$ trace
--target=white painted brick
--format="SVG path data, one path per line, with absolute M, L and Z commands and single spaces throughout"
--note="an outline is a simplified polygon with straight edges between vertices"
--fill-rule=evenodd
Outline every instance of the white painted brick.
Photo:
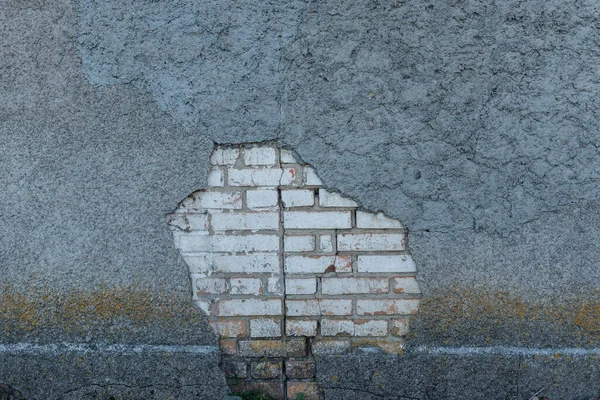
M 359 255 L 357 262 L 358 272 L 383 272 L 387 273 L 404 272 L 416 272 L 416 267 L 411 255 Z
M 285 280 L 286 294 L 294 295 L 297 294 L 312 294 L 316 293 L 316 278 L 286 278 Z
M 337 247 L 338 251 L 400 251 L 405 249 L 406 237 L 405 233 L 345 233 L 337 235 Z
M 276 273 L 281 272 L 279 256 L 275 254 L 266 254 L 256 253 L 258 254 L 244 255 L 214 255 L 212 261 L 215 272 L 229 273 Z
M 409 330 L 409 319 L 407 318 L 403 318 L 399 319 L 394 319 L 392 322 L 392 327 L 391 331 L 392 335 L 399 336 L 405 336 L 408 334 Z
M 319 242 L 319 248 L 321 252 L 332 252 L 333 248 L 332 235 L 320 235 Z
M 281 319 L 250 319 L 250 333 L 251 337 L 281 337 Z
M 302 184 L 302 178 L 297 168 L 295 167 L 287 167 L 283 169 L 281 178 L 280 185 L 285 186 L 298 186 Z
M 226 280 L 221 278 L 199 278 L 194 280 L 194 293 L 198 295 L 213 294 L 219 294 L 227 292 L 227 287 Z
M 278 315 L 282 315 L 282 307 L 281 300 L 277 299 L 232 299 L 228 300 L 220 300 L 217 304 L 217 316 L 243 316 Z
M 213 271 L 213 255 L 205 253 L 182 253 L 182 256 L 185 262 L 188 266 L 191 275 L 198 275 L 198 277 L 205 277 L 210 275 Z
M 169 216 L 169 225 L 173 228 L 180 230 L 187 231 L 207 231 L 209 228 L 208 215 L 206 214 L 195 213 L 195 214 L 174 213 Z
M 319 189 L 319 206 L 324 207 L 357 207 L 358 205 L 356 202 L 348 198 L 344 197 L 338 193 L 328 191 L 324 189 Z
M 281 196 L 283 205 L 288 208 L 293 207 L 310 206 L 314 206 L 314 190 L 299 189 L 297 190 L 281 190 Z
M 237 230 L 279 230 L 279 212 L 271 212 L 263 211 L 265 212 L 245 213 L 236 212 L 232 213 L 216 213 L 211 215 L 211 225 L 214 231 Z
M 259 295 L 263 293 L 262 280 L 255 278 L 230 278 L 230 293 L 233 295 L 242 295 L 246 294 L 251 295 Z
M 207 183 L 209 187 L 220 187 L 224 186 L 224 173 L 222 169 L 218 168 L 214 168 L 209 171 L 209 173 L 207 179 Z
M 293 154 L 292 150 L 282 149 L 280 151 L 280 157 L 281 163 L 297 163 L 297 161 Z
M 388 293 L 389 289 L 388 278 L 355 278 L 351 277 L 347 278 L 337 278 L 322 278 L 322 293 L 325 295 L 348 294 L 373 293 Z
M 268 282 L 267 284 L 269 293 L 273 294 L 282 295 L 284 294 L 284 286 L 283 279 L 284 281 L 283 275 L 273 275 L 268 278 Z
M 242 192 L 195 192 L 190 200 L 186 199 L 183 203 L 183 208 L 196 209 L 242 209 Z
M 258 186 L 279 186 L 283 171 L 279 168 L 256 168 L 236 169 L 230 168 L 228 171 L 228 184 L 231 186 L 249 186 L 253 187 Z
M 210 161 L 212 165 L 234 165 L 239 155 L 239 149 L 225 148 L 227 149 L 215 149 L 210 157 Z
M 379 337 L 388 335 L 388 324 L 387 320 L 354 320 L 354 336 L 372 336 Z
M 312 235 L 286 235 L 284 238 L 284 250 L 287 252 L 292 252 L 313 251 L 315 248 L 315 237 Z
M 357 302 L 357 315 L 403 315 L 416 314 L 417 310 L 418 310 L 419 300 L 413 299 L 359 299 Z
M 286 273 L 294 273 L 299 274 L 314 273 L 321 274 L 327 272 L 352 272 L 352 261 L 350 256 L 332 256 L 324 255 L 322 256 L 286 256 L 284 262 L 284 269 Z
M 331 336 L 346 335 L 350 336 L 354 335 L 354 322 L 351 320 L 335 320 L 323 319 L 321 322 L 321 335 L 326 336 Z
M 254 252 L 258 251 L 275 252 L 279 250 L 279 237 L 276 235 L 258 234 L 242 236 L 232 235 L 210 235 L 199 232 L 190 233 L 178 232 L 174 232 L 174 236 L 175 246 L 184 252 Z
M 246 192 L 247 200 L 247 207 L 251 209 L 265 208 L 270 207 L 274 207 L 278 205 L 279 197 L 277 189 L 258 189 L 254 190 L 249 190 Z
M 322 181 L 321 180 L 314 169 L 310 167 L 304 167 L 304 171 L 305 185 L 310 186 L 318 186 L 322 185 Z
M 210 300 L 195 300 L 194 302 L 195 304 L 205 315 L 210 316 L 212 315 L 212 306 L 213 302 Z
M 337 315 L 352 315 L 352 300 L 348 299 L 309 299 L 307 300 L 286 300 L 286 315 L 293 316 L 315 316 L 326 315 L 330 316 Z
M 415 278 L 411 277 L 395 277 L 394 280 L 394 293 L 399 294 L 420 294 L 421 291 L 417 282 Z
M 351 228 L 351 211 L 284 211 L 284 220 L 285 228 L 290 229 L 344 229 Z
M 275 148 L 271 147 L 255 147 L 248 149 L 249 148 L 244 149 L 244 165 L 273 165 L 277 164 L 277 156 Z
M 313 337 L 317 335 L 317 320 L 292 320 L 288 319 L 286 322 L 286 335 L 291 336 L 304 336 Z
M 404 227 L 400 221 L 388 217 L 382 212 L 376 214 L 368 212 L 360 211 L 356 211 L 356 224 L 357 228 L 365 228 L 388 229 L 403 229 Z

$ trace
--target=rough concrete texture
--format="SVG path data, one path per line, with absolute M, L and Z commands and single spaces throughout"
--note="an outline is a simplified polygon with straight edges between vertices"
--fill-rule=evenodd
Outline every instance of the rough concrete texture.
M 583 357 L 565 357 L 558 354 L 553 357 L 534 357 L 491 355 L 481 356 L 466 355 L 438 356 L 417 353 L 396 357 L 369 354 L 365 355 L 341 356 L 323 358 L 317 365 L 317 377 L 327 400 L 360 400 L 457 399 L 518 399 L 529 400 L 535 395 L 552 399 L 596 399 L 600 393 L 598 361 L 597 356 Z
M 27 400 L 44 400 L 48 399 L 77 400 L 81 399 L 108 400 L 185 399 L 208 400 L 222 399 L 228 392 L 222 373 L 218 366 L 218 358 L 213 354 L 204 356 L 183 354 L 146 354 L 128 355 L 100 354 L 92 352 L 83 354 L 79 353 L 63 353 L 40 355 L 2 355 L 0 366 L 0 378 L 22 393 Z
M 405 223 L 411 232 L 411 250 L 419 268 L 420 286 L 433 304 L 459 304 L 474 285 L 480 293 L 500 291 L 529 309 L 515 315 L 529 322 L 547 316 L 558 305 L 575 301 L 580 314 L 594 319 L 574 318 L 534 343 L 550 347 L 572 343 L 572 327 L 582 323 L 589 332 L 576 345 L 593 345 L 600 332 L 595 304 L 587 296 L 598 287 L 600 207 L 599 92 L 598 53 L 600 5 L 592 0 L 571 2 L 541 0 L 490 2 L 471 0 L 443 2 L 408 0 L 236 2 L 44 0 L 0 0 L 0 274 L 3 283 L 24 295 L 33 286 L 59 295 L 87 289 L 90 294 L 103 283 L 123 293 L 132 285 L 153 289 L 158 297 L 190 299 L 186 267 L 171 243 L 164 218 L 182 199 L 205 184 L 211 143 L 250 142 L 275 139 L 315 167 L 327 186 L 345 192 L 371 211 L 381 210 Z M 451 336 L 430 312 L 415 324 L 431 327 L 414 341 L 485 345 L 487 333 L 495 330 L 494 343 L 520 344 L 519 335 L 501 313 L 479 316 L 468 310 L 449 321 Z M 588 395 L 587 387 L 574 385 L 561 399 Z M 565 376 L 572 382 L 589 382 L 565 366 Z M 196 337 L 193 343 L 213 343 L 213 335 Z M 549 371 L 539 367 L 536 379 L 543 379 Z M 580 370 L 593 371 L 593 359 Z M 459 294 L 445 303 L 448 291 Z M 388 372 L 406 369 L 391 365 Z

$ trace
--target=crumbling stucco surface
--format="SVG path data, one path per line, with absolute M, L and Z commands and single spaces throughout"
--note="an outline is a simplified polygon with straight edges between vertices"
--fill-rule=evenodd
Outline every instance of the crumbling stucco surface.
M 171 242 L 164 218 L 185 197 L 206 184 L 207 158 L 214 144 L 275 140 L 315 167 L 327 187 L 344 192 L 372 211 L 381 211 L 404 222 L 411 232 L 410 249 L 419 267 L 420 285 L 429 304 L 460 304 L 461 298 L 435 298 L 440 293 L 461 293 L 472 288 L 504 292 L 528 307 L 525 316 L 545 307 L 544 316 L 557 304 L 585 299 L 598 287 L 600 258 L 600 161 L 598 48 L 600 7 L 596 1 L 397 1 L 245 1 L 198 2 L 184 1 L 0 0 L 0 206 L 0 274 L 3 283 L 25 294 L 31 287 L 50 288 L 56 296 L 82 290 L 92 293 L 102 284 L 123 292 L 134 283 L 155 290 L 156 296 L 190 298 L 186 267 Z M 428 324 L 438 320 L 433 312 L 415 331 L 415 342 L 481 345 L 491 331 L 493 343 L 522 344 L 519 333 L 495 313 L 453 326 L 452 335 Z M 595 345 L 594 319 L 586 337 L 573 339 L 571 325 L 544 323 L 554 329 L 527 343 L 543 346 Z M 205 325 L 197 343 L 215 342 Z M 598 394 L 575 389 L 560 398 Z M 531 381 L 545 373 L 533 367 Z M 456 319 L 470 318 L 467 311 Z M 506 387 L 511 379 L 499 378 Z

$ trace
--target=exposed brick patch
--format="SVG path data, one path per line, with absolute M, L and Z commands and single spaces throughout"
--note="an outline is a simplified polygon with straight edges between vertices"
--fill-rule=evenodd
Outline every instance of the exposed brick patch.
M 420 291 L 415 277 L 416 267 L 407 249 L 407 231 L 401 222 L 383 215 L 360 210 L 356 201 L 325 188 L 313 168 L 296 160 L 291 151 L 278 148 L 271 143 L 234 147 L 216 147 L 210 159 L 213 166 L 208 178 L 209 188 L 193 192 L 168 219 L 176 245 L 190 269 L 195 303 L 208 315 L 211 325 L 220 336 L 224 370 L 234 387 L 246 390 L 261 389 L 278 399 L 293 398 L 303 392 L 305 400 L 321 398 L 315 379 L 313 354 L 342 354 L 358 347 L 374 347 L 390 353 L 401 352 L 409 327 L 409 316 L 417 312 L 420 300 Z

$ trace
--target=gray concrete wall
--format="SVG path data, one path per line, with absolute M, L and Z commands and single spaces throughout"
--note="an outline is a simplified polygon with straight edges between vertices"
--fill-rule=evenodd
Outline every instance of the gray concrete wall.
M 189 304 L 190 292 L 186 268 L 173 246 L 164 219 L 184 197 L 204 185 L 212 143 L 236 143 L 275 140 L 315 167 L 327 186 L 350 195 L 371 211 L 384 211 L 407 225 L 425 302 L 413 326 L 413 345 L 573 347 L 594 349 L 600 334 L 598 285 L 600 261 L 600 161 L 598 48 L 600 8 L 595 1 L 452 1 L 220 1 L 0 1 L 0 223 L 0 271 L 4 309 L 2 342 L 94 341 L 215 345 L 215 338 Z M 575 388 L 561 398 L 591 394 Z M 114 299 L 136 298 L 132 308 Z

